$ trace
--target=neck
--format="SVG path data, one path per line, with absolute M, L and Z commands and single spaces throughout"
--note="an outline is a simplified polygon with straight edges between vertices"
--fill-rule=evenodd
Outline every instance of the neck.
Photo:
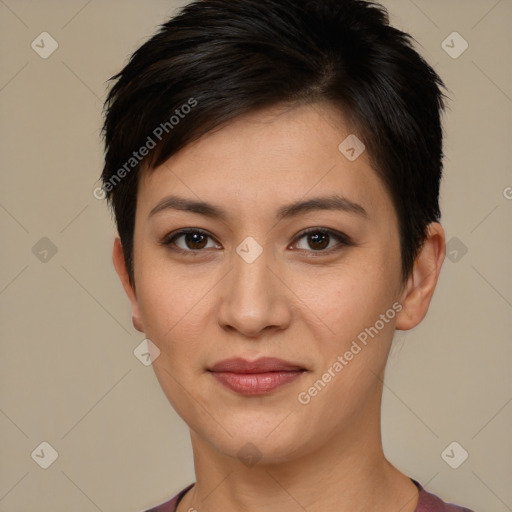
M 358 423 L 328 439 L 319 439 L 319 445 L 299 456 L 295 455 L 284 461 L 267 463 L 260 462 L 249 468 L 238 459 L 224 455 L 191 430 L 196 478 L 196 485 L 188 492 L 180 503 L 178 511 L 222 512 L 255 512 L 263 509 L 269 512 L 295 512 L 302 509 L 311 512 L 353 512 L 386 511 L 414 512 L 418 501 L 418 490 L 412 481 L 400 472 L 385 459 L 382 448 L 380 429 L 380 414 L 370 418 L 362 418 Z

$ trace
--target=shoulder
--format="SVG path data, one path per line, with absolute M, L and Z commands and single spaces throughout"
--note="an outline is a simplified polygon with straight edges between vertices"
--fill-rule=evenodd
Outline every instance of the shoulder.
M 464 507 L 449 503 L 446 503 L 437 496 L 426 491 L 417 481 L 411 479 L 418 488 L 419 490 L 419 501 L 415 512 L 473 512 L 473 511 Z M 192 488 L 194 484 L 191 484 L 175 496 L 170 500 L 145 511 L 146 512 L 175 512 L 178 504 L 188 490 Z
M 183 497 L 186 493 L 186 492 L 192 488 L 194 484 L 191 484 L 180 492 L 170 500 L 160 504 L 152 508 L 145 511 L 146 512 L 175 512 L 178 504 Z
M 419 501 L 415 512 L 474 512 L 469 509 L 461 506 L 450 503 L 446 503 L 439 497 L 426 491 L 417 481 L 411 479 L 418 488 L 419 490 Z

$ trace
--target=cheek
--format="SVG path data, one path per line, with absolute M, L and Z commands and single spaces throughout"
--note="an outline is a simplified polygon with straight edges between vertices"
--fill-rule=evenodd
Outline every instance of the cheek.
M 395 300 L 394 292 L 399 276 L 399 265 L 384 261 L 384 252 L 374 251 L 368 251 L 367 257 L 361 256 L 346 264 L 337 267 L 328 272 L 316 272 L 315 274 L 299 273 L 294 276 L 304 312 L 310 311 L 309 316 L 317 318 L 317 322 L 321 321 L 327 336 L 335 344 L 343 343 L 354 338 L 366 328 L 374 324 L 377 319 L 390 308 Z
M 215 286 L 219 279 L 215 272 L 205 270 L 201 275 L 196 268 L 173 265 L 165 257 L 148 251 L 145 258 L 141 258 L 137 278 L 137 298 L 147 337 L 169 355 L 175 355 L 179 352 L 181 357 L 187 356 L 186 352 L 193 352 L 198 353 L 200 340 L 208 329 L 209 318 L 207 312 L 215 295 Z

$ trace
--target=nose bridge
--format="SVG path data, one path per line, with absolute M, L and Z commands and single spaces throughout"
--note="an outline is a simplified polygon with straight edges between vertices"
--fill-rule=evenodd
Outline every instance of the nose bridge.
M 237 303 L 246 307 L 252 305 L 252 309 L 262 308 L 266 302 L 271 301 L 273 297 L 272 287 L 274 283 L 270 283 L 269 274 L 272 274 L 269 268 L 272 263 L 269 249 L 264 249 L 253 237 L 248 237 L 237 247 L 232 259 L 233 268 L 230 293 L 232 297 Z
M 278 326 L 283 327 L 289 319 L 289 314 L 281 288 L 280 281 L 275 277 L 276 270 L 271 269 L 275 264 L 271 249 L 264 249 L 254 238 L 248 237 L 236 248 L 232 258 L 232 271 L 226 283 L 222 296 L 222 301 L 219 313 L 219 321 L 224 327 L 229 326 L 247 335 L 253 336 L 268 326 Z

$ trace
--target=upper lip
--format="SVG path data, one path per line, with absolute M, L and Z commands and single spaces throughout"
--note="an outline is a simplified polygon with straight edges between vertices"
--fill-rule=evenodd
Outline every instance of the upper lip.
M 305 371 L 305 368 L 299 365 L 276 358 L 270 357 L 264 357 L 251 361 L 241 358 L 233 358 L 224 360 L 217 363 L 208 370 L 212 372 L 226 372 L 244 374 L 252 374 L 285 371 Z

